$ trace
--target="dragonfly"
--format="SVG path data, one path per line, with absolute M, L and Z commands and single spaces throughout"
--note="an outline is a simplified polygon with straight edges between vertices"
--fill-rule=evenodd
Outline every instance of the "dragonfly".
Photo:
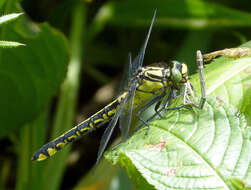
M 142 117 L 142 113 L 146 111 L 149 107 L 154 106 L 155 113 L 152 117 L 161 116 L 162 110 L 172 110 L 179 109 L 187 105 L 196 107 L 202 109 L 206 99 L 205 82 L 203 68 L 203 57 L 201 51 L 197 50 L 197 62 L 200 75 L 201 91 L 201 98 L 199 104 L 190 100 L 190 96 L 194 96 L 193 88 L 188 79 L 188 68 L 186 64 L 175 61 L 162 67 L 154 66 L 150 66 L 142 67 L 146 49 L 156 16 L 156 9 L 155 11 L 146 38 L 136 58 L 132 61 L 130 52 L 127 71 L 128 70 L 123 90 L 115 100 L 87 119 L 77 125 L 54 140 L 42 146 L 39 150 L 35 152 L 32 158 L 33 161 L 41 161 L 49 158 L 68 144 L 100 127 L 105 123 L 109 122 L 101 139 L 96 162 L 96 166 L 101 159 L 115 128 L 115 127 L 119 119 L 119 125 L 121 132 L 122 139 L 121 142 L 124 142 L 128 137 L 132 120 L 132 115 L 135 113 L 138 120 L 142 122 L 143 125 L 147 126 L 147 132 L 150 129 L 149 120 L 145 121 Z M 171 101 L 179 96 L 183 97 L 183 104 L 175 107 L 170 107 Z

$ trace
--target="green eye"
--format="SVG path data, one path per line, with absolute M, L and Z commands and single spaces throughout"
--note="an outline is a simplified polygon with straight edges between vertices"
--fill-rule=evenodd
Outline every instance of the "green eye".
M 181 66 L 181 64 L 179 62 L 175 61 L 173 61 L 173 66 L 171 70 L 172 75 L 171 76 L 172 80 L 176 82 L 180 82 L 182 79 L 182 75 L 179 69 Z

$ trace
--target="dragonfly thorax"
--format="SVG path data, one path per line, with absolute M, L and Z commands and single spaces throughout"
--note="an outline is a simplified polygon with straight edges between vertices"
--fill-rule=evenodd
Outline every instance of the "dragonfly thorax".
M 138 84 L 137 89 L 138 90 L 146 92 L 157 93 L 158 91 L 163 89 L 163 85 L 167 85 L 167 84 L 170 80 L 170 74 L 169 70 L 166 70 L 166 68 L 158 67 L 144 67 L 140 70 L 142 71 L 137 75 L 138 80 Z
M 188 72 L 187 65 L 183 63 L 179 63 L 178 61 L 171 61 L 172 64 L 167 67 L 153 67 L 155 66 L 149 67 L 143 67 L 137 77 L 139 80 L 137 89 L 142 91 L 155 92 L 159 90 L 163 90 L 163 87 L 173 87 L 177 88 L 182 85 L 188 81 Z

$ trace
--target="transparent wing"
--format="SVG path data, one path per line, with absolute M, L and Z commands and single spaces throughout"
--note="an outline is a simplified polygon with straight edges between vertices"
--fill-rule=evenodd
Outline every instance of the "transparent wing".
M 129 94 L 128 103 L 122 109 L 120 120 L 120 128 L 122 136 L 122 141 L 123 141 L 127 138 L 130 128 L 132 116 L 133 108 L 133 102 L 137 84 L 137 79 L 134 80 L 128 81 L 127 81 L 129 85 L 129 89 L 128 94 Z M 156 10 L 155 9 L 154 13 L 150 27 L 148 31 L 148 33 L 144 42 L 143 46 L 142 46 L 138 55 L 134 60 L 135 61 L 131 62 L 131 54 L 129 54 L 129 67 L 128 80 L 132 79 L 139 71 L 139 70 L 142 66 L 144 58 L 145 52 L 148 42 L 152 29 L 155 19 L 156 14 Z
M 132 80 L 133 74 L 134 70 L 133 72 L 132 59 L 131 52 L 129 52 L 128 59 L 128 69 L 127 78 L 128 76 L 127 81 L 127 85 L 129 85 L 131 78 Z
M 131 53 L 132 52 L 129 52 L 128 57 L 128 64 L 125 64 L 123 71 L 123 74 L 121 82 L 120 82 L 118 94 L 120 94 L 124 91 L 125 91 L 128 86 L 129 86 L 130 80 L 133 77 L 131 76 L 133 72 L 132 69 Z
M 142 66 L 144 58 L 145 52 L 148 42 L 152 29 L 155 19 L 156 14 L 156 10 L 155 9 L 154 13 L 150 27 L 144 43 L 140 50 L 139 54 L 138 55 L 134 60 L 132 64 L 132 69 L 133 73 L 132 73 L 133 75 L 137 73 Z
M 128 63 L 124 69 L 123 76 L 121 81 L 119 90 L 119 94 L 125 90 L 126 88 L 130 87 L 130 83 L 132 78 L 137 74 L 142 66 L 144 58 L 145 52 L 148 42 L 152 29 L 155 19 L 156 14 L 156 10 L 155 9 L 154 14 L 150 27 L 148 31 L 148 33 L 144 42 L 144 43 L 141 48 L 139 53 L 136 58 L 135 58 L 133 62 L 131 60 L 131 54 L 130 52 L 128 57 L 129 61 L 129 65 Z
M 103 135 L 102 136 L 100 143 L 99 149 L 98 151 L 97 160 L 95 164 L 95 169 L 96 167 L 100 161 L 100 160 L 102 157 L 105 150 L 110 139 L 116 125 L 118 119 L 121 113 L 121 111 L 127 100 L 128 100 L 129 94 L 127 94 L 127 95 L 122 101 L 120 104 L 120 106 L 112 119 L 108 125 Z
M 136 89 L 137 83 L 138 82 L 136 78 L 133 80 L 132 79 L 139 71 L 139 70 L 142 66 L 144 58 L 145 52 L 148 42 L 151 33 L 155 18 L 156 14 L 156 10 L 155 9 L 154 13 L 150 27 L 148 31 L 148 33 L 144 42 L 137 57 L 136 57 L 132 63 L 131 59 L 131 55 L 129 52 L 129 54 L 128 75 L 127 73 L 128 78 L 127 82 L 129 90 L 128 93 L 128 101 L 125 107 L 124 105 L 121 112 L 120 121 L 120 128 L 122 137 L 122 141 L 124 141 L 127 137 L 130 129 L 132 117 L 133 107 L 133 102 Z
M 138 81 L 136 80 L 135 79 L 131 85 L 131 88 L 129 92 L 128 93 L 129 96 L 128 97 L 127 103 L 122 108 L 120 118 L 120 129 L 122 138 L 122 142 L 125 141 L 128 136 L 129 131 L 130 129 L 132 117 L 133 107 L 133 102 L 136 89 L 137 83 Z
M 155 18 L 156 14 L 156 10 L 155 9 L 154 14 L 150 27 L 148 31 L 148 33 L 144 43 L 138 55 L 134 60 L 135 61 L 131 62 L 131 56 L 129 53 L 129 61 L 128 70 L 127 74 L 124 75 L 128 78 L 123 80 L 127 81 L 122 85 L 124 90 L 125 86 L 130 88 L 129 92 L 125 98 L 121 101 L 120 107 L 115 114 L 113 118 L 108 125 L 101 139 L 101 140 L 98 152 L 97 160 L 95 166 L 96 167 L 100 161 L 109 141 L 113 132 L 118 119 L 121 114 L 121 112 L 123 112 L 122 121 L 120 123 L 124 122 L 123 123 L 121 127 L 122 135 L 123 133 L 124 138 L 127 137 L 129 131 L 131 120 L 133 108 L 133 101 L 134 95 L 136 90 L 137 80 L 135 80 L 131 81 L 132 77 L 137 74 L 143 63 L 145 52 L 147 45 L 151 32 Z M 129 105 L 127 109 L 123 108 L 127 106 L 124 105 Z M 130 99 L 129 103 L 128 99 Z M 128 102 L 128 104 L 124 103 Z M 124 120 L 128 119 L 127 121 Z

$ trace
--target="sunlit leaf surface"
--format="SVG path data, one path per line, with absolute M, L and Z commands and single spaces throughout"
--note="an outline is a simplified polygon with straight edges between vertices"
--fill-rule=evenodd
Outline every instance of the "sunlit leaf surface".
M 233 176 L 243 181 L 247 184 L 251 185 L 251 175 L 250 171 L 251 163 L 251 145 L 250 138 L 251 132 L 250 127 L 247 126 L 245 118 L 234 108 L 226 105 L 214 98 L 208 98 L 205 106 L 203 110 L 194 109 L 184 109 L 169 112 L 164 118 L 151 122 L 151 129 L 148 136 L 145 135 L 146 129 L 142 129 L 132 136 L 128 141 L 106 156 L 114 162 L 118 162 L 127 169 L 128 174 L 134 182 L 136 186 L 142 189 L 147 186 L 158 189 L 235 189 L 230 180 Z

